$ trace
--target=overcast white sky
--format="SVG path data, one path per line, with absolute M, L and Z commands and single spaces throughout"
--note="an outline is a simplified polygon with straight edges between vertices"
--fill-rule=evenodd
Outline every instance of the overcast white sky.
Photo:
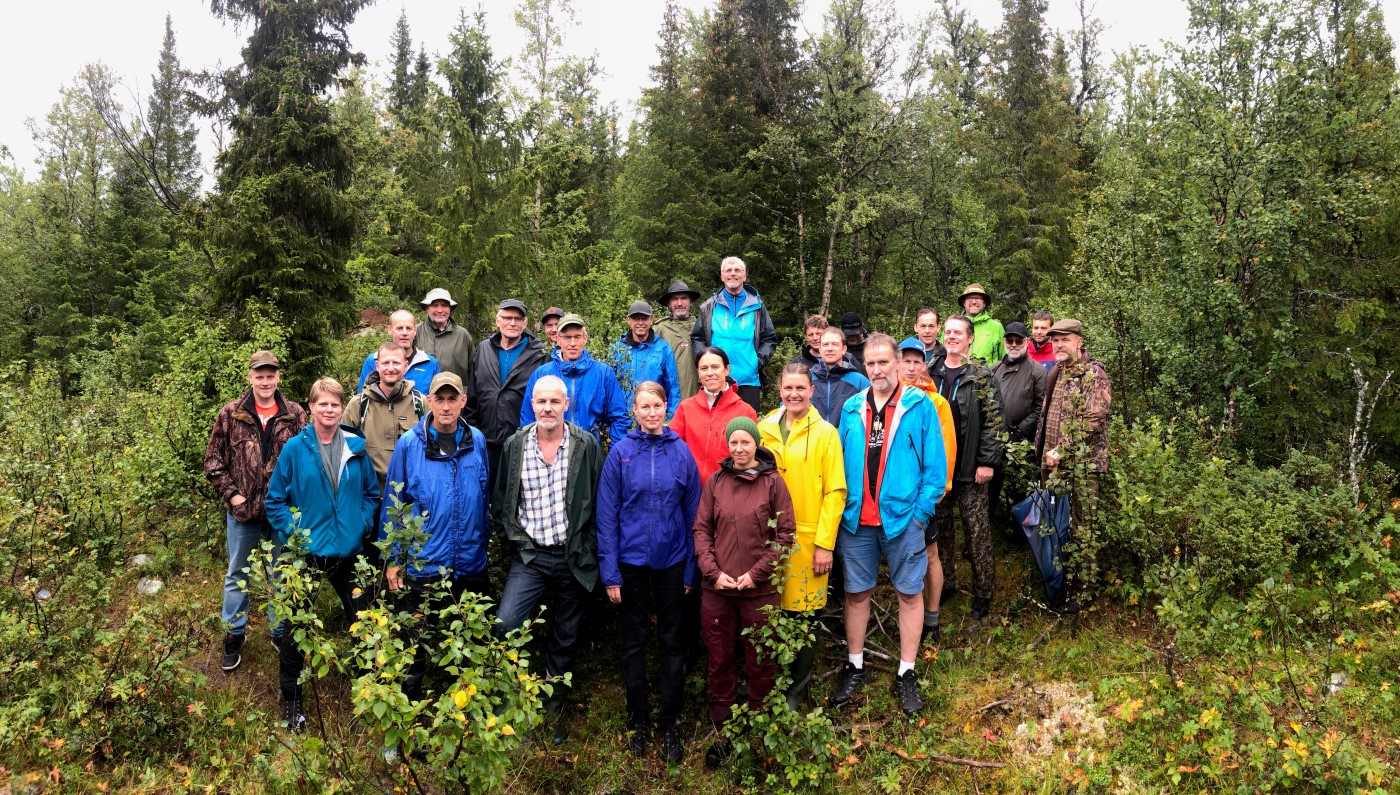
M 4 3 L 7 34 L 0 55 L 0 141 L 29 175 L 35 174 L 34 151 L 26 119 L 42 120 L 55 101 L 60 87 L 71 82 L 85 64 L 101 60 L 138 96 L 144 97 L 156 65 L 167 11 L 172 15 L 180 58 L 189 69 L 236 62 L 245 34 L 212 18 L 207 0 L 9 0 Z M 575 0 L 577 26 L 566 39 L 566 49 L 575 54 L 598 53 L 605 75 L 599 89 L 605 101 L 616 101 L 624 117 L 630 117 L 656 56 L 656 38 L 665 6 L 665 0 Z M 401 10 L 407 11 L 415 40 L 424 43 L 431 55 L 445 51 L 460 8 L 477 9 L 478 0 L 460 3 L 443 0 L 381 0 L 361 13 L 351 30 L 352 44 L 367 56 L 376 75 L 388 71 L 390 33 Z M 1162 39 L 1181 39 L 1187 20 L 1182 0 L 1096 0 L 1095 13 L 1107 26 L 1104 49 L 1116 52 L 1136 43 L 1159 49 Z M 518 53 L 523 40 L 511 17 L 516 0 L 491 0 L 479 4 L 486 9 L 489 30 L 498 58 Z M 1068 30 L 1078 26 L 1074 0 L 1049 0 L 1048 23 L 1053 29 Z M 962 0 L 989 28 L 999 24 L 1001 0 Z M 818 33 L 826 0 L 805 0 L 802 35 Z M 894 0 L 903 21 L 912 22 L 934 5 L 930 0 Z M 1400 25 L 1400 0 L 1381 0 L 1389 31 Z M 697 9 L 716 4 L 714 0 L 681 0 L 681 6 Z

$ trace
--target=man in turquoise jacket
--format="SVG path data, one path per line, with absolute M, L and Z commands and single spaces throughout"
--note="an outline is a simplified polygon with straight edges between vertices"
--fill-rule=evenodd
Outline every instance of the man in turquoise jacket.
M 731 368 L 730 376 L 736 381 L 738 394 L 758 413 L 763 370 L 777 346 L 778 338 L 770 315 L 757 292 L 746 285 L 747 267 L 742 258 L 731 256 L 721 262 L 721 280 L 724 286 L 701 305 L 697 313 L 697 320 L 691 332 L 693 352 L 712 346 L 722 348 L 730 358 Z
M 380 495 L 377 475 L 365 449 L 365 440 L 356 429 L 339 424 L 345 403 L 343 387 L 332 378 L 321 378 L 313 384 L 309 396 L 311 424 L 285 444 L 270 479 L 266 499 L 267 518 L 284 545 L 294 534 L 303 541 L 309 571 L 321 573 L 330 583 L 350 620 L 369 602 L 368 588 L 355 596 L 354 565 L 368 534 L 373 531 L 379 509 Z M 299 681 L 305 657 L 285 623 L 274 637 L 279 653 L 279 678 L 283 701 L 283 717 L 291 731 L 299 732 L 304 722 Z
M 531 398 L 538 380 L 547 376 L 555 376 L 565 384 L 569 401 L 565 421 L 594 433 L 595 439 L 601 440 L 601 431 L 606 429 L 613 440 L 623 439 L 633 424 L 628 408 L 629 402 L 613 370 L 595 359 L 585 350 L 589 339 L 583 320 L 578 314 L 569 313 L 560 320 L 556 335 L 558 343 L 547 362 L 535 369 L 526 387 L 527 400 L 522 405 L 520 426 L 525 426 L 535 422 L 536 417 Z
M 935 508 L 946 487 L 948 464 L 936 408 L 920 389 L 904 388 L 898 376 L 896 340 L 877 333 L 867 338 L 864 355 L 871 386 L 847 400 L 841 413 L 840 430 L 848 489 L 837 548 L 845 570 L 845 627 L 849 657 L 830 703 L 838 707 L 848 703 L 866 682 L 863 653 L 872 597 L 882 554 L 887 561 L 899 603 L 900 660 L 894 685 L 901 708 L 909 715 L 923 708 L 914 668 L 920 642 L 923 617 L 922 593 L 928 562 L 925 548 L 936 540 Z

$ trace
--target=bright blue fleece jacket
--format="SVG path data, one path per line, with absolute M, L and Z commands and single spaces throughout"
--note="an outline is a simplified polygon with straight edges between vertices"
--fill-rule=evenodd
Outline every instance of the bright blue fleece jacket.
M 936 408 L 920 389 L 903 387 L 890 426 L 886 431 L 884 445 L 885 466 L 879 481 L 879 514 L 886 536 L 893 539 L 912 525 L 925 526 L 934 516 L 936 505 L 946 489 L 948 464 Z M 847 400 L 842 409 L 839 426 L 848 487 L 845 510 L 840 523 L 841 531 L 855 532 L 859 524 L 865 488 L 867 449 L 866 408 L 867 388 Z

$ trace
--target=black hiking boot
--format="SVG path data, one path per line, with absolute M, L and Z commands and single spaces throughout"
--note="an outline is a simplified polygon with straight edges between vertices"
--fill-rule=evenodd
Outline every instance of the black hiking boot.
M 919 693 L 919 687 L 915 672 L 913 669 L 895 677 L 894 684 L 894 691 L 900 707 L 907 715 L 912 716 L 921 710 L 923 706 L 923 701 Z
M 856 667 L 848 661 L 843 667 L 840 681 L 837 688 L 829 698 L 830 705 L 834 707 L 841 707 L 848 703 L 859 691 L 864 686 L 868 675 L 865 669 Z
M 238 668 L 241 663 L 241 653 L 245 640 L 245 635 L 229 633 L 225 636 L 221 668 L 225 673 L 229 673 Z

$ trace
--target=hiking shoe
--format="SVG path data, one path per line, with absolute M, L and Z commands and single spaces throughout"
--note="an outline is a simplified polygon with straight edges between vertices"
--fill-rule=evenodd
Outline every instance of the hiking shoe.
M 245 635 L 229 633 L 224 640 L 224 647 L 221 665 L 222 670 L 227 673 L 231 672 L 241 665 L 241 653 L 245 640 Z
M 955 588 L 945 587 L 940 591 L 940 607 L 948 605 L 955 600 L 959 593 Z
M 706 752 L 705 759 L 705 764 L 707 768 L 713 769 L 717 768 L 731 755 L 733 750 L 732 745 L 727 739 L 722 739 L 710 745 Z
M 381 746 L 381 756 L 386 766 L 395 767 L 399 766 L 402 762 L 401 755 L 397 747 Z
M 912 716 L 921 710 L 923 706 L 923 701 L 919 693 L 919 687 L 915 672 L 913 669 L 895 677 L 894 684 L 894 691 L 901 709 L 908 715 Z
M 934 646 L 939 646 L 941 642 L 941 626 L 936 624 L 934 625 L 924 625 L 922 629 L 920 645 L 923 645 L 931 641 Z
M 299 734 L 304 730 L 305 717 L 302 711 L 301 698 L 297 696 L 283 701 L 283 719 L 289 731 L 295 734 Z
M 666 764 L 679 764 L 682 760 L 684 754 L 682 741 L 678 727 L 672 725 L 663 731 L 663 743 L 662 758 Z
M 645 755 L 650 738 L 650 726 L 646 723 L 640 722 L 632 724 L 629 728 L 630 734 L 628 742 L 629 748 L 634 757 L 640 757 Z
M 991 603 L 991 597 L 974 597 L 972 601 L 971 610 L 971 616 L 975 619 L 983 618 L 989 614 Z
M 837 688 L 829 698 L 829 703 L 834 707 L 844 706 L 855 696 L 864 685 L 868 675 L 865 669 L 856 667 L 848 661 L 843 666 L 840 681 Z

